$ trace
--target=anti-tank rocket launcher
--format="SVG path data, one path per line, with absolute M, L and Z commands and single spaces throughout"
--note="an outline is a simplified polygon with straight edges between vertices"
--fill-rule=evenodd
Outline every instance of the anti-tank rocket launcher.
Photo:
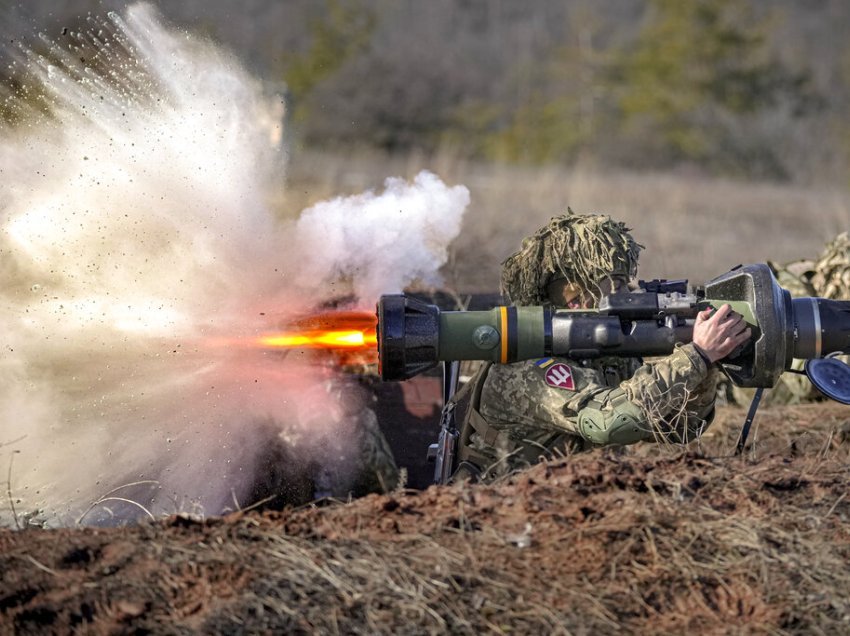
M 406 380 L 444 362 L 443 382 L 445 405 L 441 418 L 439 440 L 429 448 L 429 455 L 435 462 L 435 483 L 446 483 L 453 473 L 459 435 L 450 398 L 458 384 L 458 360 L 481 360 L 504 363 L 557 355 L 574 359 L 608 356 L 646 357 L 670 354 L 678 343 L 691 342 L 697 313 L 726 304 L 743 316 L 752 332 L 750 341 L 719 362 L 726 375 L 738 386 L 757 388 L 738 441 L 736 453 L 742 453 L 764 389 L 774 386 L 783 372 L 790 370 L 794 359 L 806 359 L 805 372 L 816 387 L 829 397 L 850 405 L 850 367 L 829 355 L 850 353 L 850 300 L 831 300 L 819 298 L 794 298 L 780 286 L 766 264 L 739 266 L 700 287 L 691 288 L 685 280 L 643 282 L 637 291 L 613 294 L 602 298 L 596 310 L 567 310 L 550 307 L 496 307 L 488 311 L 442 312 L 436 307 L 402 295 L 383 296 L 377 306 L 380 373 L 384 380 Z
M 720 362 L 723 371 L 738 387 L 773 387 L 782 373 L 790 369 L 794 358 L 807 360 L 806 372 L 818 388 L 831 398 L 850 404 L 850 367 L 825 356 L 850 353 L 850 300 L 830 300 L 819 298 L 794 298 L 779 285 L 767 264 L 739 266 L 696 289 L 683 280 L 642 282 L 638 290 L 613 294 L 602 298 L 598 308 L 589 310 L 567 310 L 546 306 L 524 307 L 496 307 L 487 311 L 441 311 L 436 307 L 403 295 L 383 295 L 377 306 L 380 373 L 384 380 L 405 380 L 428 370 L 441 361 L 478 360 L 506 363 L 555 355 L 576 359 L 606 356 L 647 357 L 670 354 L 677 343 L 691 342 L 696 315 L 708 307 L 717 308 L 726 303 L 743 316 L 752 330 L 752 340 Z

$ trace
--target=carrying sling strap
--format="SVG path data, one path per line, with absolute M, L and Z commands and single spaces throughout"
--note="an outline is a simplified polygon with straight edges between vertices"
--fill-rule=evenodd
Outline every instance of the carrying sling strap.
M 471 463 L 478 473 L 484 472 L 494 461 L 493 457 L 472 447 L 470 439 L 475 432 L 487 447 L 497 447 L 501 450 L 531 464 L 536 462 L 543 449 L 533 445 L 525 445 L 512 440 L 506 433 L 489 424 L 480 412 L 481 396 L 486 377 L 493 363 L 483 363 L 472 379 L 456 394 L 455 408 L 461 409 L 462 417 L 457 455 L 459 462 Z
M 457 393 L 454 401 L 456 409 L 460 409 L 462 416 L 457 454 L 459 462 L 468 462 L 472 464 L 481 472 L 492 460 L 470 446 L 470 437 L 475 431 L 491 444 L 499 433 L 488 424 L 479 411 L 484 382 L 493 363 L 484 362 L 473 377 Z

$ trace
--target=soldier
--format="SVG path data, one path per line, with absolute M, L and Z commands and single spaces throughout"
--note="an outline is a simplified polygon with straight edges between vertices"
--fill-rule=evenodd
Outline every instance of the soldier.
M 400 478 L 399 471 L 391 450 L 379 426 L 376 414 L 371 407 L 374 398 L 371 392 L 351 377 L 333 375 L 324 382 L 311 388 L 315 393 L 313 400 L 305 399 L 290 425 L 286 426 L 280 435 L 282 446 L 297 457 L 297 465 L 290 467 L 292 473 L 303 472 L 298 481 L 293 477 L 289 480 L 300 485 L 297 492 L 287 483 L 283 483 L 283 490 L 292 490 L 303 496 L 307 483 L 312 487 L 311 499 L 361 497 L 371 493 L 385 493 L 397 488 Z
M 336 426 L 325 432 L 323 443 L 317 447 L 318 454 L 315 474 L 316 498 L 329 497 L 344 498 L 348 496 L 361 497 L 371 493 L 387 493 L 398 485 L 399 471 L 390 448 L 379 426 L 376 414 L 370 406 L 371 392 L 350 379 L 339 378 L 332 381 L 328 391 L 337 394 Z
M 698 437 L 713 419 L 717 374 L 716 362 L 751 337 L 743 319 L 726 305 L 700 313 L 696 321 L 692 343 L 680 346 L 669 356 L 647 364 L 635 358 L 605 358 L 581 361 L 562 358 L 547 358 L 504 365 L 484 365 L 455 398 L 462 420 L 458 452 L 460 463 L 454 479 L 490 479 L 534 463 L 553 452 L 569 453 L 607 445 L 623 445 L 643 441 L 689 442 Z M 603 295 L 624 290 L 635 275 L 640 247 L 623 224 L 604 216 L 578 216 L 571 213 L 555 218 L 524 242 L 521 249 L 502 264 L 502 290 L 511 304 L 532 305 L 547 303 L 566 308 L 591 308 Z

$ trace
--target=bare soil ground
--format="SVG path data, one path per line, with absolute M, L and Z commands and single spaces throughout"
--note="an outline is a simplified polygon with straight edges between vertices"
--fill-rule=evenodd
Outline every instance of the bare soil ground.
M 730 457 L 744 412 L 725 407 L 700 446 L 682 450 L 645 445 L 617 452 L 598 452 L 551 461 L 494 485 L 461 485 L 367 497 L 353 502 L 261 513 L 255 511 L 202 520 L 179 517 L 121 528 L 0 531 L 0 633 L 408 633 L 804 633 L 845 633 L 850 627 L 850 499 L 850 408 L 833 403 L 766 409 L 759 415 L 750 447 L 743 457 Z

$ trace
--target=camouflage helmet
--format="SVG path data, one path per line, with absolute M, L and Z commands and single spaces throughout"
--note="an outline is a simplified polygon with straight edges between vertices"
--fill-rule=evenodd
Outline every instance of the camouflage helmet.
M 844 231 L 826 246 L 814 266 L 814 274 L 811 281 L 817 296 L 830 299 L 850 299 L 850 233 Z
M 600 282 L 612 276 L 620 276 L 628 280 L 636 275 L 639 251 L 644 247 L 636 243 L 624 223 L 613 221 L 608 215 L 576 215 L 569 208 L 567 214 L 553 218 L 533 235 L 524 239 L 520 250 L 506 259 L 502 264 L 501 284 L 502 292 L 511 303 L 518 305 L 536 305 L 548 301 L 547 286 L 553 281 L 562 279 L 594 295 Z

